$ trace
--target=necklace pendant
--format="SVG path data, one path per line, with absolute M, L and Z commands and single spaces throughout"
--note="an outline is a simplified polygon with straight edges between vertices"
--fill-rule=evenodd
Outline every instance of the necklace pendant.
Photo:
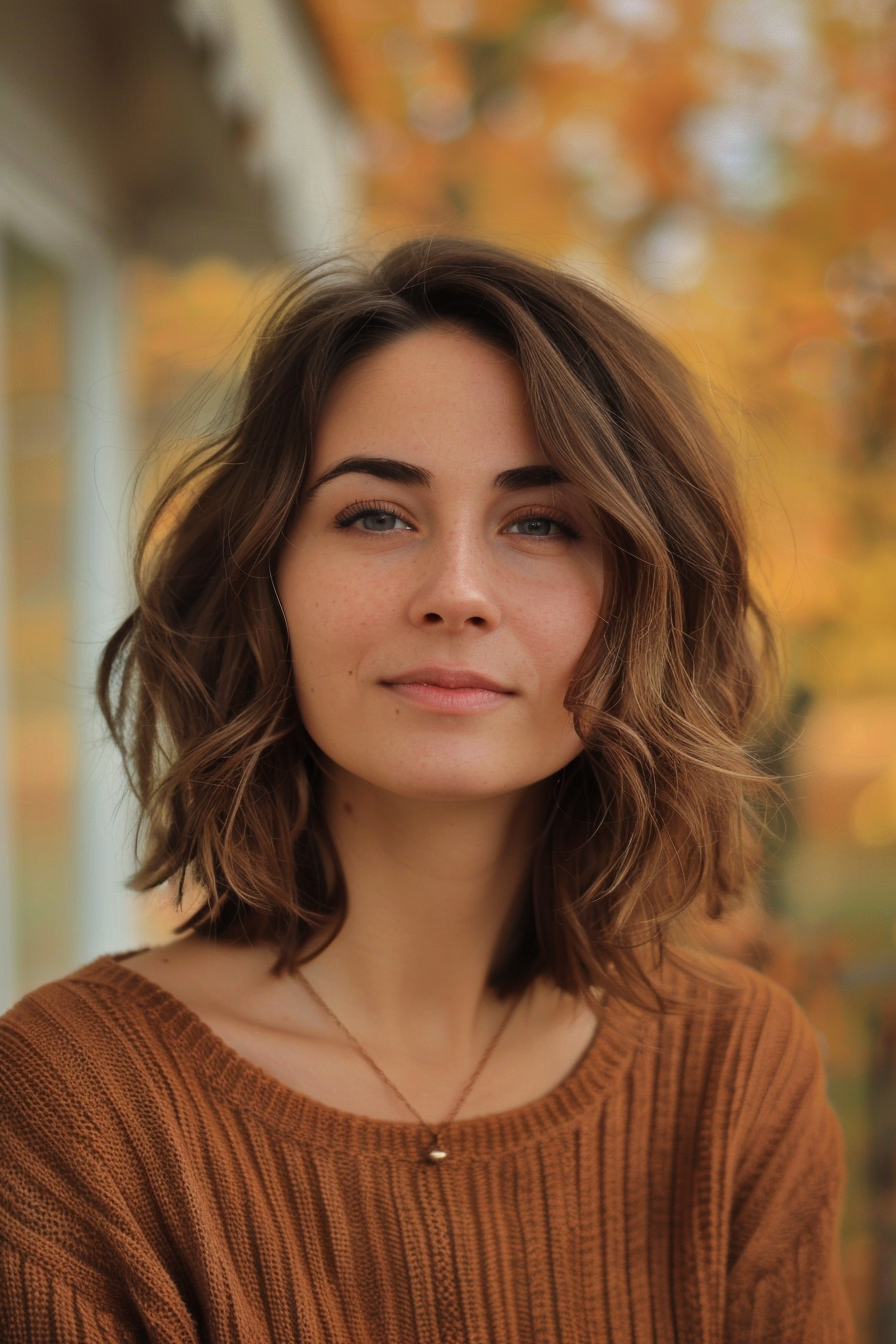
M 429 1162 L 435 1164 L 439 1164 L 447 1158 L 448 1155 L 437 1139 L 433 1147 L 429 1150 L 426 1156 Z

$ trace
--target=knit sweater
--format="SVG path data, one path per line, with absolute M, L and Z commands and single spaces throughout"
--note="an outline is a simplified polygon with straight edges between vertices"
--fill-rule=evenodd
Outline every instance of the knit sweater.
M 180 1001 L 116 959 L 107 957 L 22 999 L 0 1022 L 0 1338 L 8 1344 L 472 1344 L 797 1344 L 846 1344 L 853 1336 L 835 1249 L 844 1170 L 841 1131 L 826 1099 L 822 1065 L 813 1030 L 789 994 L 752 970 L 731 965 L 727 991 L 679 969 L 671 976 L 686 1010 L 653 1018 L 608 1001 L 595 1039 L 570 1075 L 547 1095 L 513 1110 L 453 1122 L 441 1132 L 449 1157 L 439 1166 L 421 1160 L 421 1126 L 352 1115 L 303 1096 L 241 1057 Z

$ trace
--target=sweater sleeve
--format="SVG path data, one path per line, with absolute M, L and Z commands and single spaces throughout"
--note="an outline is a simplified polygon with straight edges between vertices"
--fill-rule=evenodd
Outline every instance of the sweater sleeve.
M 28 1259 L 11 1247 L 0 1245 L 0 1322 L 4 1344 L 145 1344 L 146 1335 L 129 1328 L 118 1313 L 107 1311 L 82 1293 L 79 1288 L 51 1274 L 41 1265 Z
M 725 1340 L 729 1344 L 757 1344 L 773 1339 L 779 1344 L 853 1344 L 854 1332 L 839 1261 L 839 1228 L 845 1173 L 842 1131 L 826 1095 L 823 1065 L 815 1033 L 797 1004 L 785 991 L 767 981 L 766 1015 L 752 1061 L 739 1123 L 740 1138 L 729 1246 Z
M 195 1322 L 175 1282 L 177 1268 L 156 1229 L 150 1192 L 141 1175 L 141 1158 L 122 1115 L 127 1111 L 116 1073 L 116 1044 L 112 1034 L 79 1035 L 75 1025 L 78 1007 L 62 988 L 51 988 L 25 999 L 0 1020 L 0 1278 L 0 1338 L 5 1343 L 114 1344 L 188 1344 L 196 1339 Z

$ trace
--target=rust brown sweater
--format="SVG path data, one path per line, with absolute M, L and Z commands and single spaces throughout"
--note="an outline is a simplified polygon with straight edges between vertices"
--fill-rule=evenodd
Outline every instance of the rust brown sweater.
M 422 1163 L 420 1127 L 353 1116 L 300 1096 L 236 1054 L 180 1002 L 113 958 L 105 958 L 23 999 L 0 1023 L 0 1336 L 5 1344 L 147 1344 L 387 1344 L 712 1344 L 716 1341 L 833 1344 L 853 1339 L 835 1251 L 843 1171 L 841 1132 L 826 1099 L 820 1055 L 810 1026 L 788 994 L 750 970 L 732 968 L 733 995 L 676 972 L 692 1006 L 683 1015 L 637 1019 L 634 1035 L 618 1032 L 623 1010 L 611 1003 L 587 1056 L 559 1087 L 534 1103 L 497 1115 L 456 1121 L 443 1132 L 450 1157 L 441 1167 Z

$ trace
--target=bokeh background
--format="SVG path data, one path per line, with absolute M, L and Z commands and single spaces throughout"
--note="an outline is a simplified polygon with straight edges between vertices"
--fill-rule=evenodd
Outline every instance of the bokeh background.
M 418 231 L 478 234 L 550 258 L 622 297 L 694 367 L 735 445 L 755 529 L 757 578 L 782 628 L 786 654 L 785 704 L 764 748 L 786 778 L 787 803 L 773 821 L 763 912 L 721 931 L 724 947 L 782 981 L 800 1000 L 818 1033 L 846 1139 L 850 1178 L 843 1228 L 843 1256 L 861 1344 L 896 1342 L 896 128 L 896 11 L 891 0 L 136 0 L 8 0 L 0 12 L 0 489 L 0 996 L 4 1002 L 95 955 L 165 937 L 172 921 L 162 898 L 139 901 L 123 892 L 129 817 L 117 764 L 103 741 L 88 694 L 99 646 L 127 605 L 127 547 L 143 494 L 135 482 L 151 448 L 166 458 L 223 412 L 253 315 L 286 267 L 347 246 L 373 254 Z

